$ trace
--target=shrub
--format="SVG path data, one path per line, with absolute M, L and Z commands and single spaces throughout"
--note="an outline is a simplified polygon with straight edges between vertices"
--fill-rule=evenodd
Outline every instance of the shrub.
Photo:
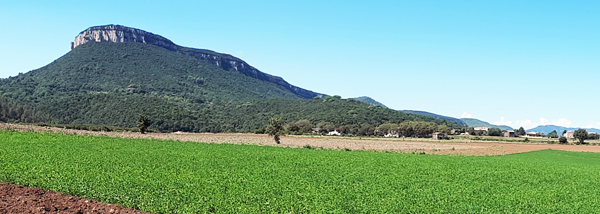
M 567 138 L 563 136 L 559 137 L 559 143 L 562 144 L 567 144 L 568 142 Z

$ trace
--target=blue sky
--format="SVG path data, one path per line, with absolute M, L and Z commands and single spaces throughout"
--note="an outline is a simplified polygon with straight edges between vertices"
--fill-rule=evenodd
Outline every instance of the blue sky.
M 264 72 L 282 77 L 292 84 L 318 92 L 345 97 L 369 96 L 395 109 L 421 110 L 454 117 L 472 117 L 498 124 L 529 128 L 542 124 L 553 124 L 572 127 L 600 127 L 598 88 L 600 81 L 600 1 L 357 1 L 180 1 L 176 2 L 146 1 L 5 1 L 0 8 L 0 20 L 3 30 L 0 34 L 0 79 L 44 66 L 68 52 L 70 43 L 79 32 L 96 25 L 117 24 L 138 28 L 164 36 L 183 46 L 208 49 L 235 55 Z

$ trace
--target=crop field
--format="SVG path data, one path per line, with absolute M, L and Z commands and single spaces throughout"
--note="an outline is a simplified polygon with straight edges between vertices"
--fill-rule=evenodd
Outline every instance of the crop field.
M 547 150 L 500 156 L 467 156 L 425 155 L 385 152 L 295 148 L 253 145 L 217 144 L 177 141 L 122 138 L 11 131 L 0 131 L 0 181 L 50 190 L 154 213 L 270 213 L 274 212 L 289 213 L 323 212 L 344 213 L 434 213 L 443 212 L 460 213 L 499 212 L 570 213 L 594 213 L 600 209 L 600 154 Z

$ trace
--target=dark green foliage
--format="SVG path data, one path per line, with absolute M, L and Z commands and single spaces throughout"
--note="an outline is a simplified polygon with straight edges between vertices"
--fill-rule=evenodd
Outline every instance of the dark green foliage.
M 284 130 L 283 123 L 284 123 L 282 119 L 279 117 L 271 117 L 268 125 L 265 130 L 265 131 L 269 136 L 273 136 L 274 140 L 277 144 L 280 144 L 280 135 L 282 135 Z
M 548 137 L 549 138 L 558 138 L 559 137 L 556 130 L 555 130 L 551 132 L 547 135 Z
M 141 133 L 141 134 L 145 134 L 145 133 L 148 128 L 152 123 L 151 119 L 148 116 L 140 114 L 137 121 L 137 126 L 139 129 Z
M 588 137 L 588 132 L 584 129 L 579 129 L 575 131 L 573 135 L 574 137 L 575 138 L 579 140 L 575 142 L 577 143 L 575 144 L 583 144 L 584 142 Z
M 560 136 L 558 139 L 560 144 L 567 144 L 568 142 L 567 138 L 563 136 Z
M 32 123 L 43 122 L 47 121 L 47 117 L 43 117 L 37 112 L 33 111 L 29 109 L 25 106 L 19 105 L 9 101 L 1 97 L 0 98 L 0 122 L 23 123 Z
M 10 100 L 33 108 L 50 117 L 50 122 L 56 124 L 88 124 L 133 127 L 136 121 L 135 115 L 143 114 L 153 118 L 153 128 L 165 132 L 179 131 L 192 132 L 254 132 L 267 126 L 270 117 L 279 116 L 287 123 L 308 119 L 311 123 L 330 122 L 337 126 L 367 124 L 371 126 L 377 126 L 386 122 L 397 123 L 408 120 L 421 120 L 441 124 L 441 120 L 437 120 L 429 117 L 403 113 L 351 100 L 345 100 L 337 96 L 313 100 L 304 100 L 279 85 L 251 77 L 232 70 L 223 70 L 216 66 L 186 55 L 174 52 L 155 46 L 136 43 L 92 43 L 79 46 L 64 56 L 45 67 L 18 76 L 0 80 L 0 95 Z
M 520 129 L 515 130 L 515 134 L 519 136 L 525 135 L 526 133 L 523 127 L 518 128 Z
M 488 135 L 491 136 L 502 136 L 502 134 L 503 134 L 501 129 L 499 128 L 489 128 L 488 131 Z

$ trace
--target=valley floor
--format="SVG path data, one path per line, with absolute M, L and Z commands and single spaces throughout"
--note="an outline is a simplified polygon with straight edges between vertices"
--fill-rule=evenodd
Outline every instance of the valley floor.
M 450 141 L 412 138 L 352 138 L 325 136 L 282 136 L 281 144 L 275 144 L 270 136 L 262 134 L 224 133 L 215 134 L 211 133 L 149 133 L 143 135 L 139 133 L 129 132 L 100 132 L 57 128 L 15 124 L 0 123 L 0 130 L 10 129 L 24 131 L 49 132 L 69 134 L 116 137 L 127 138 L 137 138 L 186 141 L 196 142 L 211 143 L 252 144 L 258 145 L 288 147 L 295 148 L 309 146 L 313 148 L 336 149 L 365 150 L 410 153 L 456 155 L 476 155 L 480 156 L 493 155 L 503 155 L 549 149 L 554 150 L 585 152 L 593 152 L 600 153 L 600 146 L 588 145 L 567 145 L 535 143 L 483 142 L 478 142 L 471 140 L 454 140 Z

